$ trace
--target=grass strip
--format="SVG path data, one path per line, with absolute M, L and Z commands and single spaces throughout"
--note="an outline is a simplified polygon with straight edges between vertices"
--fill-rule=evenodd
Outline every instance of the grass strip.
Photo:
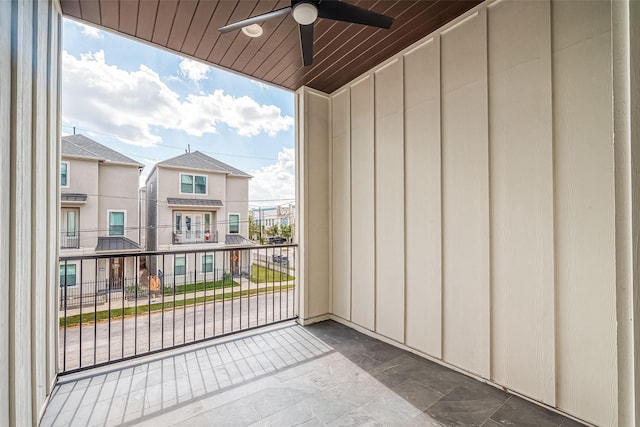
M 279 271 L 269 268 L 255 264 L 253 264 L 252 267 L 251 281 L 255 283 L 264 283 L 292 281 L 295 277 Z
M 283 285 L 272 287 L 229 292 L 223 294 L 204 296 L 175 301 L 164 301 L 164 310 L 170 310 L 176 308 L 218 300 L 255 295 L 255 294 L 274 291 L 284 291 L 295 288 L 294 284 Z M 136 312 L 136 307 L 114 308 L 111 309 L 111 320 L 119 320 L 123 317 L 133 317 L 137 314 L 139 316 L 149 312 L 162 311 L 163 307 L 162 301 L 148 305 L 138 305 Z M 66 325 L 68 328 L 80 325 L 80 314 L 66 316 Z M 109 310 L 95 311 L 95 318 L 98 324 L 109 320 Z M 94 312 L 82 313 L 82 325 L 89 325 L 94 323 Z M 60 328 L 63 328 L 65 324 L 65 318 L 60 318 L 59 321 Z

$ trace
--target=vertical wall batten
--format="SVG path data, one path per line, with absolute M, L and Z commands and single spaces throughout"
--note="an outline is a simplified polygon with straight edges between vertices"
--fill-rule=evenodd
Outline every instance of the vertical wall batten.
M 443 257 L 443 339 L 443 358 L 454 364 L 484 377 L 488 376 L 490 367 L 489 346 L 489 217 L 487 104 L 486 99 L 487 81 L 486 22 L 485 15 L 479 13 L 441 35 L 442 125 L 442 169 L 443 215 L 442 219 Z
M 375 178 L 374 159 L 374 111 L 373 78 L 369 76 L 350 86 L 351 169 L 352 179 L 350 185 L 352 208 L 352 216 L 358 220 L 352 220 L 351 233 L 351 261 L 352 269 L 351 290 L 352 305 L 351 309 L 352 321 L 369 330 L 374 330 L 375 326 L 375 193 L 374 182 Z
M 11 51 L 12 29 L 11 21 L 12 7 L 11 2 L 0 2 L 0 54 L 0 95 L 0 123 L 8 125 L 0 127 L 0 200 L 9 200 L 10 194 L 9 188 L 10 184 L 10 167 L 11 116 L 12 82 Z M 9 321 L 11 305 L 9 301 L 9 272 L 7 268 L 0 268 L 0 373 L 5 379 L 9 371 L 10 362 L 9 357 Z M 9 425 L 9 381 L 0 381 L 0 425 Z M 9 209 L 0 209 L 0 235 L 9 236 Z M 0 239 L 0 258 L 8 261 L 10 252 L 9 239 Z
M 12 139 L 10 160 L 11 182 L 9 234 L 10 246 L 9 264 L 10 308 L 9 330 L 10 346 L 9 352 L 11 365 L 8 377 L 13 393 L 10 397 L 10 424 L 23 425 L 32 425 L 32 379 L 31 358 L 32 350 L 30 333 L 24 334 L 32 329 L 31 314 L 33 308 L 31 302 L 32 286 L 24 286 L 32 283 L 29 259 L 32 259 L 30 234 L 32 182 L 31 175 L 31 152 L 33 117 L 32 93 L 34 34 L 33 22 L 34 4 L 30 2 L 17 2 L 15 6 L 12 22 L 13 32 L 13 41 L 12 50 L 15 57 L 13 68 Z
M 350 120 L 349 90 L 347 89 L 332 97 L 331 108 L 332 112 L 331 179 L 333 184 L 331 194 L 332 200 L 331 207 L 333 249 L 331 253 L 332 265 L 332 312 L 337 315 L 347 320 L 351 320 L 351 238 L 344 238 L 351 235 L 351 221 L 352 217 L 350 196 L 351 176 Z
M 553 304 L 554 281 L 553 258 L 553 174 L 551 112 L 550 37 L 549 2 L 516 2 L 502 1 L 488 8 L 489 27 L 489 71 L 491 212 L 492 328 L 492 379 L 526 395 L 539 396 L 547 403 L 555 404 Z
M 46 146 L 39 150 L 39 145 L 46 143 L 48 131 L 47 110 L 47 73 L 48 59 L 47 55 L 49 31 L 48 20 L 50 3 L 44 2 L 36 2 L 33 22 L 36 36 L 33 52 L 33 58 L 35 74 L 33 89 L 33 136 L 31 144 L 32 155 L 31 174 L 33 185 L 33 192 L 31 202 L 31 215 L 33 219 L 30 232 L 32 251 L 32 255 L 37 262 L 31 263 L 32 285 L 31 305 L 34 309 L 31 318 L 33 327 L 31 333 L 32 358 L 31 363 L 33 372 L 32 386 L 35 397 L 32 401 L 32 416 L 34 420 L 39 419 L 41 402 L 45 400 L 48 383 L 46 376 L 47 360 L 46 333 L 47 325 L 46 304 L 41 302 L 46 301 L 47 267 L 46 257 L 47 253 L 47 185 L 47 175 L 41 172 L 46 169 L 46 161 L 47 151 Z M 46 215 L 38 215 L 39 211 Z M 44 120 L 37 120 L 40 116 Z
M 375 261 L 376 283 L 376 331 L 399 342 L 404 342 L 404 290 L 404 172 L 404 129 L 403 86 L 403 64 L 401 60 L 397 60 L 376 71 L 374 91 L 375 99 L 375 199 L 376 225 L 376 252 Z
M 553 109 L 555 176 L 556 270 L 556 308 L 557 406 L 569 412 L 582 414 L 585 419 L 599 425 L 617 425 L 616 407 L 617 401 L 615 296 L 615 196 L 612 115 L 610 2 L 579 2 L 575 4 L 553 0 L 552 4 L 553 64 Z
M 441 237 L 440 100 L 439 36 L 404 54 L 405 146 L 405 237 L 406 251 L 405 258 L 406 280 L 406 344 L 436 357 L 441 357 L 441 306 L 442 274 Z
M 327 96 L 307 88 L 302 88 L 296 94 L 298 113 L 298 160 L 296 173 L 299 186 L 297 199 L 300 206 L 298 217 L 300 230 L 299 239 L 301 271 L 298 276 L 304 281 L 300 285 L 300 300 L 305 302 L 300 307 L 300 317 L 305 320 L 328 314 L 330 307 L 330 291 L 328 285 L 331 281 L 329 251 L 330 201 L 331 191 L 329 178 L 331 163 L 329 146 L 331 142 L 331 133 L 327 124 L 330 120 L 330 101 Z

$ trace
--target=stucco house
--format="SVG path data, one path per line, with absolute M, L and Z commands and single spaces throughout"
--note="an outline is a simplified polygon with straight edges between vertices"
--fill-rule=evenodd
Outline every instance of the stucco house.
M 131 186 L 131 182 L 137 182 L 143 165 L 83 135 L 78 134 L 61 137 L 60 192 L 60 256 L 70 256 L 136 252 L 141 251 L 140 240 L 138 192 L 136 186 Z M 134 258 L 119 257 L 94 261 L 97 265 L 83 265 L 82 281 L 85 288 L 95 286 L 113 289 L 122 289 L 126 277 L 135 277 Z M 60 283 L 71 289 L 78 286 L 81 280 L 78 262 L 60 263 Z
M 154 251 L 198 250 L 231 246 L 249 246 L 254 243 L 247 239 L 248 231 L 248 188 L 250 175 L 201 152 L 193 151 L 157 163 L 146 180 L 146 246 L 147 250 Z M 162 260 L 150 261 L 152 272 L 162 271 L 162 275 L 175 276 L 176 283 L 200 274 L 220 269 L 236 275 L 250 267 L 247 259 L 244 263 L 240 253 L 227 259 L 217 259 L 214 254 L 201 253 L 194 259 L 186 254 L 166 257 Z

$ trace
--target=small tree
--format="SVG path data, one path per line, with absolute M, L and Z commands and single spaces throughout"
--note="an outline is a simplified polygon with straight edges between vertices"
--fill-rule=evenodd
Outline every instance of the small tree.
M 289 225 L 282 225 L 280 229 L 280 232 L 283 238 L 284 237 L 288 242 L 291 237 L 292 233 L 291 226 Z
M 260 233 L 260 227 L 250 215 L 249 220 L 249 238 L 256 241 Z
M 268 228 L 267 230 L 267 234 L 270 236 L 277 236 L 279 233 L 279 228 L 277 224 L 274 224 L 274 225 Z

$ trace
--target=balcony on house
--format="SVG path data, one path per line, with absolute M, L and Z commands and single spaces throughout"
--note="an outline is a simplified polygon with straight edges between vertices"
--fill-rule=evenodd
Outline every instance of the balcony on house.
M 189 244 L 212 243 L 218 243 L 218 230 L 215 222 L 216 212 L 196 212 L 174 211 L 173 216 L 174 220 L 172 240 L 172 244 Z

